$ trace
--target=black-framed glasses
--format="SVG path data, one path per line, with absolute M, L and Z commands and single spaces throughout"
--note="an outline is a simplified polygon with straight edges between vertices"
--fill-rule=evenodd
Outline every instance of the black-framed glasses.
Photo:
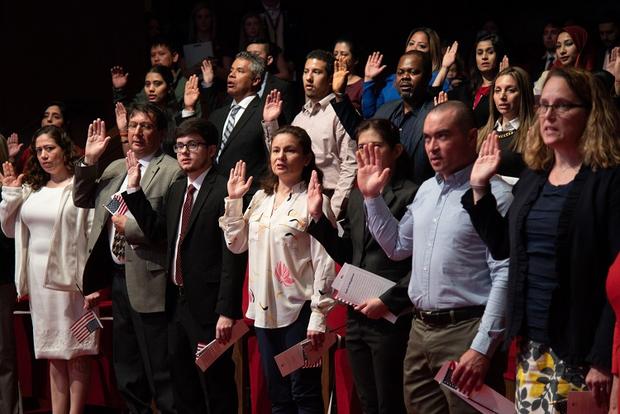
M 192 141 L 191 142 L 185 143 L 178 143 L 173 146 L 173 149 L 175 153 L 183 152 L 186 148 L 191 152 L 197 152 L 198 148 L 202 145 L 206 145 L 205 143 Z
M 560 103 L 554 104 L 540 103 L 537 109 L 538 116 L 545 116 L 550 108 L 554 113 L 562 115 L 566 113 L 570 110 L 574 108 L 586 108 L 587 106 L 583 104 L 569 103 Z

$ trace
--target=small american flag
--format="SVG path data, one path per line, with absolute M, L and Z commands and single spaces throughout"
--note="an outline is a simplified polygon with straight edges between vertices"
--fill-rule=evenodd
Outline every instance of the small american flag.
M 90 310 L 86 313 L 75 322 L 71 325 L 70 329 L 72 333 L 78 342 L 83 342 L 90 334 L 103 327 L 99 319 L 94 311 Z
M 197 359 L 202 355 L 203 351 L 207 348 L 207 344 L 206 343 L 198 342 L 197 346 L 196 355 L 196 359 Z
M 121 194 L 116 192 L 111 198 L 107 205 L 104 206 L 111 214 L 119 216 L 123 215 L 127 212 L 128 208 Z

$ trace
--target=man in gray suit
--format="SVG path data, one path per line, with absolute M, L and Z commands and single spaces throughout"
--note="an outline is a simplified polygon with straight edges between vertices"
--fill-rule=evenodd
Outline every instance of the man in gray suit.
M 126 165 L 123 159 L 112 162 L 98 178 L 97 163 L 107 147 L 110 137 L 105 135 L 105 122 L 96 119 L 89 127 L 84 158 L 75 167 L 74 205 L 84 208 L 95 208 L 95 215 L 88 243 L 88 259 L 85 267 L 83 283 L 88 305 L 99 296 L 97 291 L 110 286 L 113 306 L 113 363 L 119 388 L 131 413 L 150 413 L 153 398 L 161 413 L 175 413 L 169 369 L 167 362 L 167 323 L 165 315 L 165 294 L 166 282 L 165 259 L 165 241 L 155 245 L 145 237 L 133 217 L 128 213 L 113 215 L 106 208 L 114 195 L 127 188 Z M 129 114 L 128 131 L 129 146 L 137 156 L 143 172 L 141 186 L 153 209 L 159 212 L 163 207 L 163 201 L 172 183 L 182 175 L 177 162 L 161 152 L 160 147 L 167 126 L 165 114 L 152 104 L 137 104 Z

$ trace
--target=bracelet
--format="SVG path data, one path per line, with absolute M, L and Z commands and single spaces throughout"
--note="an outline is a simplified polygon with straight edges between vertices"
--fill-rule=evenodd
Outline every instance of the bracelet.
M 338 98 L 342 98 L 345 94 L 346 93 L 334 92 L 334 95 Z
M 472 189 L 473 190 L 485 190 L 489 188 L 489 184 L 485 185 L 474 185 L 470 184 L 470 186 Z

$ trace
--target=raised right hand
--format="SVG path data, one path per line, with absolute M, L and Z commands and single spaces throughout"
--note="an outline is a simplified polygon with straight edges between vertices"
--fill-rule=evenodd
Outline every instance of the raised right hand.
M 120 89 L 125 87 L 127 83 L 129 73 L 125 73 L 125 72 L 122 66 L 113 66 L 110 70 L 111 74 L 112 82 L 114 88 Z
M 106 135 L 105 121 L 98 118 L 89 125 L 85 149 L 84 162 L 89 165 L 95 164 L 106 149 L 111 137 Z
M 204 59 L 201 64 L 201 70 L 203 78 L 202 82 L 204 83 L 206 87 L 210 87 L 213 85 L 214 79 L 214 72 L 213 65 L 210 59 Z
M 241 198 L 246 194 L 250 187 L 253 181 L 253 177 L 249 177 L 246 181 L 246 165 L 244 161 L 238 161 L 235 166 L 235 167 L 230 170 L 230 174 L 229 179 L 227 184 L 228 196 L 231 199 L 237 199 Z
M 323 200 L 321 184 L 319 183 L 318 176 L 316 171 L 312 171 L 311 177 L 308 185 L 307 196 L 307 203 L 308 213 L 317 221 L 321 218 L 322 214 L 322 208 Z
M 8 161 L 3 163 L 2 167 L 3 169 L 3 174 L 0 174 L 0 179 L 2 183 L 2 186 L 9 187 L 21 187 L 24 174 L 16 175 L 13 165 Z
M 380 153 L 380 149 L 369 144 L 365 144 L 362 149 L 359 149 L 356 153 L 357 165 L 358 163 L 357 178 L 358 188 L 365 198 L 374 198 L 380 195 L 383 188 L 388 181 L 390 176 L 390 168 L 383 168 Z
M 19 143 L 19 138 L 17 133 L 12 133 L 7 140 L 8 154 L 9 159 L 14 159 L 17 155 L 21 149 L 23 145 L 22 143 Z
M 127 179 L 127 188 L 136 188 L 140 186 L 141 173 L 140 168 L 137 157 L 135 155 L 132 150 L 128 150 L 126 155 Z
M 447 70 L 455 62 L 458 49 L 458 41 L 454 41 L 452 45 L 447 47 L 446 52 L 445 52 L 443 57 L 441 66 Z
M 365 68 L 364 75 L 364 80 L 367 81 L 373 80 L 376 76 L 380 75 L 386 67 L 386 65 L 381 65 L 383 56 L 380 52 L 373 52 L 368 58 Z
M 117 127 L 120 132 L 127 132 L 127 112 L 125 107 L 122 102 L 117 102 L 115 105 L 115 114 Z
M 263 111 L 263 122 L 269 122 L 277 120 L 280 116 L 282 112 L 282 101 L 280 92 L 276 89 L 274 89 L 267 95 L 265 105 Z
M 493 132 L 487 136 L 481 147 L 476 161 L 473 167 L 470 178 L 470 185 L 477 187 L 486 187 L 489 183 L 491 178 L 496 174 L 501 158 L 497 135 Z

